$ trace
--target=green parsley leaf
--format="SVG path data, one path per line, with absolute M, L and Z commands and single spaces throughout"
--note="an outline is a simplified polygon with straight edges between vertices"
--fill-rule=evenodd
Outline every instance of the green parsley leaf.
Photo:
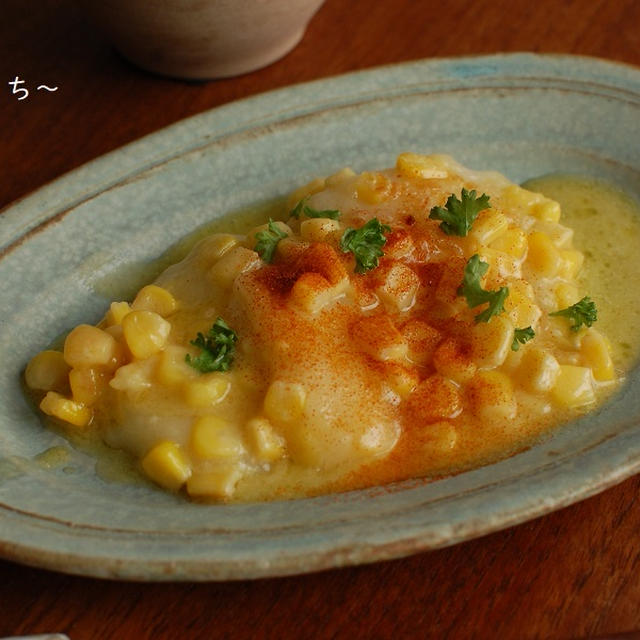
M 511 347 L 512 351 L 519 351 L 520 344 L 524 344 L 531 340 L 535 337 L 535 333 L 531 326 L 524 328 L 516 328 L 514 332 L 514 338 Z
M 578 302 L 566 308 L 549 314 L 551 316 L 567 317 L 573 321 L 571 328 L 573 331 L 577 331 L 584 325 L 590 327 L 597 319 L 597 309 L 595 304 L 587 295 Z
M 218 317 L 208 332 L 206 336 L 199 331 L 195 340 L 189 343 L 201 349 L 201 353 L 193 358 L 189 353 L 185 357 L 185 362 L 202 373 L 217 371 L 228 371 L 233 361 L 233 357 L 237 335 L 225 322 L 222 318 Z
M 254 249 L 266 263 L 271 263 L 273 260 L 273 256 L 275 252 L 277 245 L 281 239 L 288 237 L 288 234 L 281 230 L 270 217 L 268 224 L 268 230 L 262 230 L 255 234 L 257 242 Z
M 343 234 L 340 241 L 340 248 L 345 253 L 351 251 L 354 255 L 356 263 L 355 272 L 362 274 L 378 266 L 378 259 L 385 254 L 380 248 L 386 243 L 386 239 L 383 234 L 392 230 L 389 226 L 381 223 L 377 218 L 373 218 L 359 229 L 349 228 Z
M 309 197 L 301 199 L 294 208 L 289 213 L 290 217 L 298 218 L 303 214 L 309 218 L 328 218 L 334 220 L 338 220 L 342 213 L 338 210 L 317 210 L 305 204 Z
M 478 214 L 482 211 L 491 207 L 489 200 L 489 196 L 483 193 L 480 197 L 476 197 L 476 190 L 467 191 L 464 187 L 461 193 L 461 199 L 459 199 L 452 193 L 447 200 L 445 208 L 437 206 L 432 208 L 430 212 L 429 218 L 443 221 L 439 225 L 443 232 L 449 235 L 466 236 L 470 230 Z
M 464 296 L 469 307 L 473 308 L 485 303 L 489 303 L 487 309 L 475 316 L 475 322 L 488 322 L 492 316 L 497 315 L 505 310 L 504 304 L 509 292 L 508 287 L 501 287 L 500 289 L 491 291 L 484 290 L 481 285 L 481 279 L 488 269 L 489 265 L 481 260 L 476 253 L 470 258 L 465 267 L 463 282 L 457 291 L 458 295 Z

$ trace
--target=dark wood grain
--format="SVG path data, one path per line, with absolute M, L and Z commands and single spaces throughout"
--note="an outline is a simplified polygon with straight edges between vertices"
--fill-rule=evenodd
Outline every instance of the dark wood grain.
M 305 576 L 249 582 L 198 584 L 136 584 L 83 579 L 0 562 L 0 635 L 62 631 L 74 640 L 118 638 L 579 638 L 640 630 L 640 480 L 637 476 L 593 498 L 540 519 L 465 544 L 396 561 Z M 640 64 L 640 3 L 636 0 L 475 0 L 454 0 L 440 4 L 407 0 L 329 0 L 314 18 L 302 43 L 281 61 L 245 76 L 206 83 L 187 83 L 144 74 L 119 57 L 70 0 L 3 0 L 0 27 L 0 208 L 83 163 L 178 120 L 229 101 L 281 86 L 367 67 L 427 57 L 479 54 L 500 51 L 569 52 Z M 41 83 L 60 87 L 56 93 L 32 92 L 27 100 L 17 101 L 6 84 L 18 74 L 32 90 Z

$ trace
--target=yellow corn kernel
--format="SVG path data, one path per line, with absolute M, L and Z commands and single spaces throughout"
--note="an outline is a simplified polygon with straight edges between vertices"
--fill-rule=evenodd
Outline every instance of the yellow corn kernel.
M 518 278 L 520 275 L 520 266 L 517 260 L 509 254 L 487 247 L 481 247 L 477 252 L 481 260 L 489 265 L 489 268 L 486 275 L 486 283 L 491 286 L 494 285 L 498 286 L 501 284 L 500 280 L 507 278 Z
M 382 361 L 404 361 L 408 354 L 408 343 L 406 339 L 397 329 L 388 315 L 384 315 L 366 316 L 354 322 L 351 328 L 351 336 L 360 350 L 375 359 Z
M 491 318 L 490 322 L 479 322 L 472 328 L 472 348 L 474 360 L 481 369 L 492 369 L 503 364 L 511 348 L 514 336 L 514 327 L 511 321 L 506 315 L 502 314 Z
M 184 453 L 178 444 L 170 441 L 161 441 L 150 450 L 141 461 L 144 472 L 155 482 L 166 489 L 173 491 L 179 490 L 182 486 L 190 477 L 192 473 L 191 467 Z
M 497 420 L 511 420 L 517 415 L 517 403 L 513 391 L 511 380 L 507 375 L 499 371 L 479 371 L 469 384 L 467 389 L 474 414 L 487 423 Z
M 318 273 L 310 272 L 306 272 L 299 276 L 291 290 L 290 295 L 290 300 L 292 304 L 302 309 L 311 314 L 316 314 L 340 297 L 344 295 L 348 288 L 349 282 L 348 278 L 344 278 L 335 285 L 331 285 L 328 280 Z
M 228 374 L 216 372 L 202 374 L 186 383 L 184 387 L 185 399 L 188 405 L 195 408 L 204 408 L 212 406 L 222 401 L 228 393 L 231 387 L 231 383 Z
M 285 452 L 285 442 L 283 438 L 275 432 L 270 422 L 265 418 L 254 418 L 249 420 L 246 426 L 246 431 L 249 444 L 253 453 L 260 461 L 267 462 L 272 462 L 283 457 Z
M 504 189 L 502 195 L 505 210 L 517 209 L 524 210 L 529 214 L 534 206 L 546 200 L 542 194 L 527 190 L 515 184 L 511 184 Z
M 390 388 L 401 398 L 406 398 L 413 392 L 420 382 L 420 378 L 419 374 L 416 370 L 394 362 L 386 362 L 384 365 L 384 377 Z
M 68 384 L 68 374 L 71 367 L 66 363 L 62 352 L 53 350 L 45 350 L 35 355 L 29 362 L 25 371 L 25 382 L 29 388 L 47 391 L 54 391 L 63 392 L 67 390 Z
M 190 442 L 191 449 L 196 456 L 203 459 L 234 459 L 240 457 L 245 451 L 238 429 L 234 425 L 219 417 L 208 414 L 197 419 L 192 428 Z
M 596 330 L 592 328 L 587 330 L 581 341 L 580 350 L 586 364 L 591 368 L 594 378 L 599 381 L 609 381 L 615 379 L 615 372 L 611 354 L 610 346 L 606 338 Z
M 233 494 L 236 484 L 242 475 L 242 471 L 239 466 L 229 464 L 219 465 L 215 471 L 193 474 L 187 481 L 186 488 L 187 492 L 191 497 L 200 498 L 214 498 L 221 499 L 228 498 Z
M 526 262 L 530 267 L 538 276 L 550 278 L 555 277 L 558 273 L 562 260 L 560 253 L 548 235 L 541 232 L 532 232 L 528 238 L 528 253 Z
M 487 209 L 480 212 L 477 217 L 469 234 L 473 238 L 479 243 L 486 246 L 502 237 L 508 229 L 509 221 L 507 217 L 502 213 L 494 209 Z
M 408 356 L 412 362 L 421 365 L 429 364 L 433 359 L 435 351 L 442 338 L 441 332 L 425 322 L 414 317 L 402 326 L 401 332 L 408 342 Z
M 223 255 L 209 270 L 208 275 L 212 282 L 217 285 L 224 288 L 230 288 L 238 275 L 249 270 L 259 267 L 261 263 L 259 256 L 256 252 L 248 248 L 241 246 L 235 246 Z
M 108 326 L 120 325 L 123 319 L 131 310 L 131 306 L 126 302 L 122 301 L 120 302 L 111 302 L 110 308 L 105 317 L 105 321 Z
M 558 223 L 546 222 L 540 222 L 535 225 L 536 231 L 546 234 L 551 240 L 557 249 L 561 250 L 570 248 L 574 234 L 573 229 L 570 228 Z
M 473 377 L 476 372 L 477 367 L 473 359 L 472 349 L 453 338 L 447 338 L 438 346 L 434 353 L 433 360 L 433 364 L 437 372 L 443 376 L 461 384 L 467 383 Z
M 560 371 L 560 365 L 554 356 L 546 350 L 538 348 L 534 346 L 530 346 L 523 350 L 518 366 L 515 373 L 516 380 L 528 391 L 541 393 L 551 390 L 555 384 Z
M 579 301 L 581 297 L 577 288 L 575 285 L 567 283 L 559 283 L 556 287 L 554 292 L 558 309 L 564 309 L 574 304 Z
M 153 373 L 157 363 L 157 356 L 152 356 L 151 358 L 135 362 L 119 367 L 116 371 L 114 376 L 109 383 L 109 386 L 119 391 L 123 391 L 134 394 L 141 392 L 151 387 L 153 383 Z
M 307 242 L 330 242 L 333 238 L 337 238 L 341 231 L 341 225 L 338 221 L 327 218 L 310 218 L 302 221 L 300 225 L 300 235 L 303 240 Z
M 115 369 L 122 361 L 123 355 L 122 348 L 110 334 L 103 330 L 91 325 L 82 324 L 73 329 L 66 338 L 64 345 L 64 360 L 73 368 L 87 368 L 102 367 L 109 370 Z
M 560 204 L 555 201 L 546 199 L 533 205 L 531 209 L 532 215 L 542 221 L 556 223 L 560 220 L 561 214 Z
M 198 245 L 198 249 L 206 256 L 209 265 L 221 258 L 226 253 L 234 247 L 238 245 L 239 238 L 231 234 L 223 233 L 216 233 L 203 239 Z
M 577 408 L 586 406 L 595 402 L 595 394 L 593 386 L 591 369 L 587 367 L 583 367 L 572 365 L 560 365 L 560 370 L 556 379 L 556 382 L 552 390 L 552 396 L 557 403 L 568 408 Z
M 563 278 L 570 280 L 574 279 L 577 275 L 582 267 L 584 260 L 584 254 L 579 251 L 571 249 L 564 249 L 560 251 L 562 261 L 558 274 L 562 279 Z
M 358 176 L 355 182 L 355 186 L 357 198 L 367 204 L 378 204 L 385 201 L 391 196 L 392 184 L 388 177 L 381 173 L 377 172 L 364 172 Z
M 133 356 L 139 359 L 145 359 L 160 351 L 166 343 L 171 330 L 171 324 L 157 313 L 150 311 L 133 311 L 123 319 L 122 324 L 125 341 Z
M 463 410 L 462 400 L 458 386 L 450 380 L 438 374 L 435 374 L 421 382 L 405 403 L 413 424 L 419 425 L 433 423 L 444 419 L 455 418 Z
M 89 424 L 92 418 L 92 413 L 91 409 L 78 402 L 65 397 L 54 391 L 49 391 L 40 403 L 40 409 L 46 414 L 57 418 L 78 427 L 83 427 Z
M 287 207 L 289 210 L 294 208 L 301 200 L 305 198 L 321 191 L 325 188 L 325 179 L 317 177 L 307 184 L 293 191 L 287 198 Z
M 382 268 L 378 269 L 375 276 L 377 284 L 375 290 L 382 302 L 388 307 L 397 311 L 405 311 L 411 308 L 415 301 L 416 294 L 420 285 L 420 280 L 418 276 L 411 268 L 399 261 L 389 261 Z
M 346 167 L 326 178 L 325 183 L 327 187 L 335 188 L 341 186 L 345 183 L 349 181 L 357 175 L 355 173 L 350 167 Z
M 303 386 L 298 383 L 277 380 L 272 382 L 268 389 L 264 399 L 264 412 L 268 419 L 275 424 L 288 424 L 300 419 L 303 415 L 306 402 L 306 391 Z
M 199 375 L 197 371 L 186 362 L 186 355 L 189 354 L 189 350 L 183 347 L 175 345 L 168 345 L 159 355 L 158 364 L 156 370 L 156 377 L 161 384 L 168 386 L 173 386 L 181 384 L 194 379 Z
M 105 389 L 108 383 L 108 378 L 106 373 L 95 369 L 72 369 L 69 374 L 69 382 L 72 396 L 75 401 L 87 406 L 93 405 L 101 395 Z
M 441 156 L 427 156 L 409 152 L 406 152 L 399 155 L 396 162 L 396 167 L 404 176 L 412 178 L 435 179 L 446 178 L 449 172 Z
M 523 230 L 519 228 L 508 229 L 489 243 L 490 248 L 507 254 L 518 260 L 523 259 L 527 251 L 527 237 Z
M 162 317 L 168 316 L 176 310 L 178 305 L 174 297 L 170 292 L 163 288 L 152 284 L 144 287 L 139 291 L 132 304 L 132 309 L 135 311 L 142 310 L 154 312 Z
M 420 439 L 421 449 L 426 453 L 434 453 L 438 456 L 446 455 L 455 449 L 458 439 L 458 433 L 454 425 L 447 421 L 438 421 L 430 424 L 420 432 Z

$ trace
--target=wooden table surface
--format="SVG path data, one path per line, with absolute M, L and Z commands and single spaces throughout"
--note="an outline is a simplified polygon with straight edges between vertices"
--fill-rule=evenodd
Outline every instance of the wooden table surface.
M 635 477 L 595 497 L 537 520 L 447 549 L 380 564 L 324 572 L 313 575 L 247 582 L 194 584 L 143 584 L 110 582 L 63 575 L 0 561 L 0 635 L 65 632 L 72 640 L 118 638 L 576 638 L 606 636 L 640 629 L 640 477 Z M 0 33 L 0 121 L 0 208 L 85 162 L 180 119 L 245 96 L 294 83 L 373 66 L 428 57 L 478 54 L 502 51 L 566 52 L 604 57 L 640 66 L 640 2 L 636 0 L 451 0 L 441 5 L 417 0 L 328 0 L 311 22 L 304 40 L 293 52 L 271 66 L 240 77 L 205 83 L 187 83 L 148 75 L 127 64 L 82 16 L 72 0 L 3 0 Z M 31 91 L 28 99 L 18 101 L 7 84 L 18 75 Z M 59 87 L 56 93 L 34 90 L 39 83 Z

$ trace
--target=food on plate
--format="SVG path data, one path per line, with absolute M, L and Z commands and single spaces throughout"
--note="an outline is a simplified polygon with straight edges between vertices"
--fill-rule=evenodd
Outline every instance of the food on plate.
M 146 475 L 161 487 L 203 500 L 251 500 L 295 497 L 368 486 L 419 476 L 436 476 L 479 465 L 522 449 L 551 428 L 597 406 L 615 387 L 621 375 L 607 337 L 598 327 L 599 302 L 579 278 L 585 255 L 572 243 L 573 231 L 562 223 L 559 203 L 511 183 L 499 173 L 470 171 L 447 156 L 402 153 L 393 169 L 358 173 L 345 169 L 294 191 L 280 216 L 242 234 L 214 233 L 201 240 L 184 260 L 166 269 L 153 283 L 142 287 L 132 301 L 114 301 L 99 325 L 80 324 L 67 335 L 62 351 L 44 350 L 29 362 L 24 376 L 43 412 L 70 431 L 81 430 L 133 455 Z

